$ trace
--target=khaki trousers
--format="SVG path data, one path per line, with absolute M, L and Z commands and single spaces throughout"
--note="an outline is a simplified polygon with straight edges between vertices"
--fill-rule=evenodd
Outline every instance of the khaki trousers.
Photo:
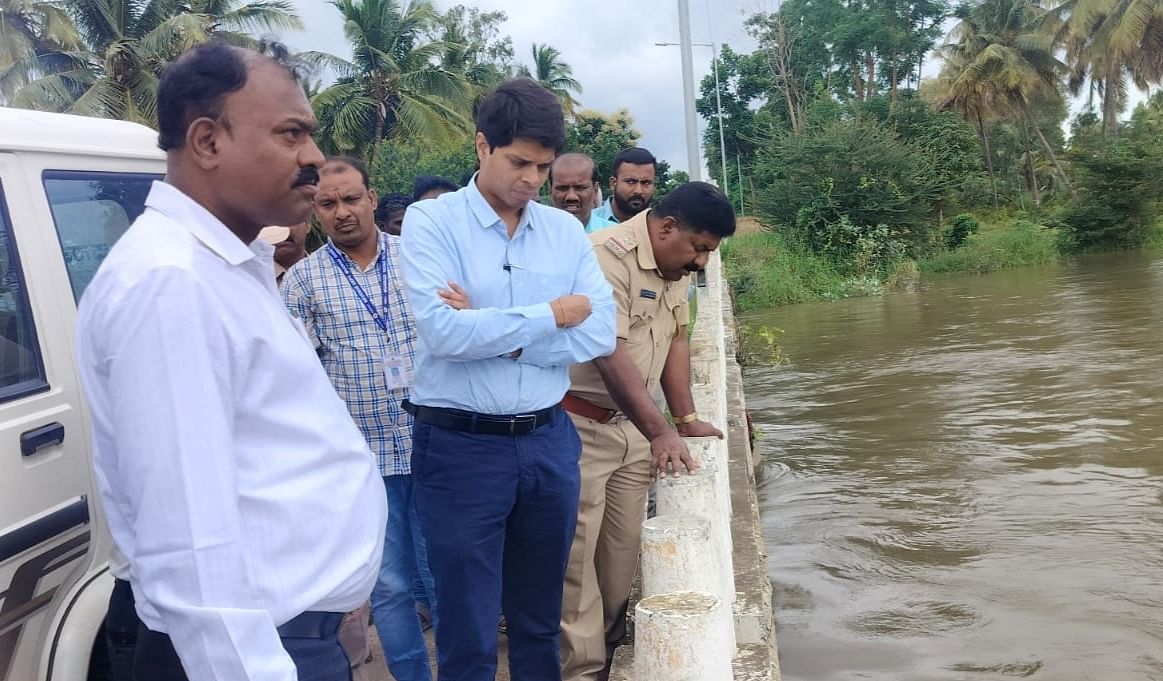
M 606 425 L 570 413 L 582 442 L 580 503 L 577 524 L 571 548 L 563 595 L 561 651 L 564 681 L 594 681 L 606 666 L 608 640 L 621 635 L 625 611 L 637 566 L 641 532 L 649 486 L 650 444 L 629 420 L 621 417 Z

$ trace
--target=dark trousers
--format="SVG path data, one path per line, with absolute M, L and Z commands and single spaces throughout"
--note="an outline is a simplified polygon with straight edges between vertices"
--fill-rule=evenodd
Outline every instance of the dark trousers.
M 116 578 L 110 599 L 104 624 L 105 639 L 110 665 L 110 681 L 133 681 L 132 670 L 137 643 L 138 631 L 141 623 L 136 613 L 134 597 L 130 583 Z
M 105 622 L 106 641 L 110 655 L 112 681 L 187 681 L 187 677 L 168 635 L 148 629 L 139 619 L 136 613 L 133 592 L 129 582 L 116 579 Z M 296 667 L 299 681 L 352 681 L 350 663 L 338 640 L 338 630 L 342 615 L 335 615 L 335 625 L 329 635 L 317 638 L 282 637 L 282 643 Z
M 510 674 L 513 681 L 561 681 L 559 642 L 563 583 L 578 510 L 580 440 L 569 417 L 560 411 L 552 422 L 524 436 L 502 436 L 471 434 L 415 422 L 412 462 L 416 501 L 436 584 L 438 621 L 436 634 L 440 681 L 493 681 L 496 673 L 498 612 L 503 610 L 507 622 Z
M 339 619 L 337 619 L 335 630 L 328 636 L 320 638 L 282 638 L 283 645 L 295 665 L 299 681 L 351 681 L 352 677 L 349 661 L 337 638 Z M 168 635 L 150 630 L 143 625 L 139 628 L 137 653 L 134 660 L 133 672 L 135 681 L 189 681 Z

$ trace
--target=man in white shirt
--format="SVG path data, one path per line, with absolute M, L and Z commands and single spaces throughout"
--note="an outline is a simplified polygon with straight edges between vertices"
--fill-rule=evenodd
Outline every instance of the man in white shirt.
M 78 318 L 78 364 L 93 416 L 94 462 L 100 495 L 114 541 L 126 560 L 142 630 L 134 665 L 135 679 L 213 681 L 347 681 L 351 672 L 336 635 L 343 614 L 368 600 L 381 559 L 387 505 L 369 448 L 327 378 L 301 325 L 288 315 L 272 279 L 274 247 L 256 238 L 263 225 L 296 225 L 308 217 L 323 156 L 310 137 L 316 120 L 280 45 L 272 57 L 214 42 L 188 51 L 163 73 L 158 92 L 159 144 L 168 157 L 166 182 L 154 183 L 144 213 L 112 249 L 81 300 Z

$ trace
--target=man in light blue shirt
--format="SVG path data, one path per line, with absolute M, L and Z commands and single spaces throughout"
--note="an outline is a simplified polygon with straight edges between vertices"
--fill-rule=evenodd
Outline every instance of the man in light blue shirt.
M 591 246 L 575 217 L 534 201 L 564 140 L 563 113 L 554 95 L 529 79 L 507 81 L 482 102 L 478 110 L 476 147 L 481 169 L 466 188 L 409 207 L 402 234 L 402 261 L 406 288 L 419 339 L 410 409 L 415 417 L 412 460 L 416 500 L 437 590 L 437 645 L 441 681 L 493 681 L 496 669 L 497 615 L 502 609 L 508 622 L 510 672 L 513 678 L 560 681 L 559 637 L 563 581 L 578 510 L 580 439 L 559 404 L 569 386 L 568 366 L 612 353 L 615 346 L 615 303 Z

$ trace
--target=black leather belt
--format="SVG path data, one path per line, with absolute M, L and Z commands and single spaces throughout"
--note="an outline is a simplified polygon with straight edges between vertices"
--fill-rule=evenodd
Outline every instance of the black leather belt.
M 559 415 L 561 408 L 560 404 L 528 414 L 506 415 L 491 415 L 450 408 L 416 405 L 405 399 L 402 407 L 417 420 L 425 424 L 468 433 L 507 436 L 518 436 L 530 434 L 538 428 L 551 422 Z
M 343 613 L 337 613 L 313 611 L 307 611 L 276 628 L 281 638 L 317 639 L 324 639 L 336 636 L 344 615 Z

